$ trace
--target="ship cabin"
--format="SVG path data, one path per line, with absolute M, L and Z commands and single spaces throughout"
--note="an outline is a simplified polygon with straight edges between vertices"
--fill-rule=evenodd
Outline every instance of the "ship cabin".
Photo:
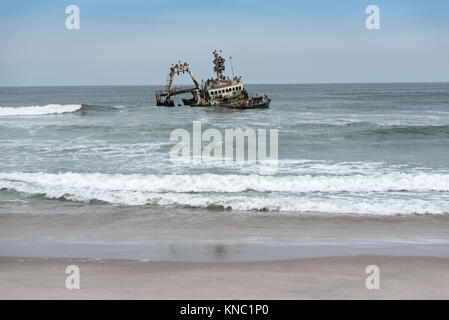
M 212 86 L 207 86 L 207 91 L 210 98 L 210 105 L 219 105 L 224 99 L 229 101 L 230 100 L 238 99 L 242 94 L 243 90 L 243 83 L 240 79 L 240 81 L 234 81 L 227 83 L 223 83 Z

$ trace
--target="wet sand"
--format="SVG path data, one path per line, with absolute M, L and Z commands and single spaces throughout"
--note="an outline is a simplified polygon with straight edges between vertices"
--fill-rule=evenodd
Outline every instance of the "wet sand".
M 393 256 L 418 256 L 449 257 L 449 216 L 444 215 L 379 217 L 361 216 L 325 216 L 317 214 L 299 216 L 277 213 L 210 211 L 193 210 L 129 209 L 117 208 L 117 211 L 97 212 L 86 211 L 63 213 L 34 213 L 26 214 L 14 213 L 0 214 L 0 256 L 64 258 L 92 258 L 128 260 L 163 261 L 219 262 L 285 260 L 337 256 L 382 255 Z
M 259 262 L 185 262 L 165 261 L 146 262 L 131 260 L 95 260 L 81 259 L 0 257 L 0 299 L 7 299 L 355 299 L 449 299 L 449 258 L 384 256 L 347 256 Z M 80 290 L 68 290 L 65 286 L 66 277 L 65 270 L 68 265 L 77 265 L 80 269 Z M 365 269 L 369 265 L 377 265 L 380 269 L 380 290 L 368 290 L 365 285 L 366 277 Z

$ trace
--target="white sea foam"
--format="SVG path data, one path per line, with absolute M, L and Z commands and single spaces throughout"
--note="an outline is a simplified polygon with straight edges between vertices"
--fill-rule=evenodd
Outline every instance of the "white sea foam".
M 0 116 L 16 116 L 37 115 L 56 114 L 74 112 L 81 109 L 83 105 L 77 104 L 68 104 L 64 105 L 56 104 L 48 104 L 50 105 L 40 106 L 14 107 L 0 107 Z
M 43 189 L 53 188 L 64 189 L 68 192 L 73 188 L 85 188 L 103 190 L 121 190 L 155 192 L 173 192 L 177 193 L 196 192 L 210 192 L 231 193 L 248 191 L 265 192 L 289 192 L 293 193 L 312 192 L 373 192 L 404 191 L 415 192 L 438 191 L 449 192 L 449 174 L 439 173 L 402 173 L 398 172 L 373 175 L 363 175 L 359 174 L 343 176 L 328 176 L 324 175 L 314 176 L 308 175 L 286 176 L 238 175 L 231 174 L 227 175 L 211 174 L 187 175 L 132 175 L 89 173 L 62 173 L 58 174 L 36 173 L 18 173 L 0 173 L 0 188 L 7 188 L 10 183 L 21 183 Z
M 147 195 L 147 203 L 163 206 L 215 207 L 219 206 L 228 209 L 245 211 L 254 210 L 262 210 L 287 212 L 296 213 L 326 213 L 330 214 L 391 215 L 401 214 L 405 215 L 414 214 L 449 214 L 449 201 L 439 200 L 428 201 L 419 199 L 385 199 L 381 198 L 361 199 L 357 199 L 349 197 L 335 198 L 321 198 L 292 196 L 287 195 L 249 196 L 235 196 L 225 197 L 218 195 L 209 195 L 205 197 L 199 194 L 178 194 L 169 193 L 165 194 L 156 194 Z
M 134 205 L 143 205 L 148 204 L 162 206 L 222 207 L 237 210 L 260 210 L 309 212 L 376 214 L 398 214 L 427 213 L 436 214 L 449 213 L 449 196 L 444 193 L 449 191 L 449 174 L 417 173 L 413 174 L 393 173 L 364 176 L 360 175 L 344 176 L 285 176 L 281 177 L 250 175 L 219 175 L 213 174 L 191 175 L 130 175 L 87 173 L 63 173 L 57 174 L 35 173 L 22 173 L 0 173 L 0 189 L 6 189 L 32 195 L 40 194 L 53 199 L 63 198 L 68 200 L 86 202 L 97 200 L 115 204 Z M 403 198 L 393 195 L 398 191 L 410 195 Z M 431 198 L 435 191 L 442 192 L 438 199 Z M 427 196 L 416 196 L 422 193 Z

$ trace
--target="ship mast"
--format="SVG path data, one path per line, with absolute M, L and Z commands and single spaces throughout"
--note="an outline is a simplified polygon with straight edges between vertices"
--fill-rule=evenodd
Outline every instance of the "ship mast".
M 215 50 L 213 51 L 214 57 L 214 61 L 213 59 L 214 67 L 214 71 L 216 72 L 217 76 L 217 80 L 220 82 L 224 80 L 224 76 L 223 73 L 225 69 L 225 64 L 224 66 L 225 60 L 225 59 L 219 55 L 219 53 Z M 221 54 L 221 49 L 220 52 Z
M 232 75 L 233 80 L 235 78 L 234 73 L 232 62 L 232 58 L 230 55 L 229 59 L 231 67 Z

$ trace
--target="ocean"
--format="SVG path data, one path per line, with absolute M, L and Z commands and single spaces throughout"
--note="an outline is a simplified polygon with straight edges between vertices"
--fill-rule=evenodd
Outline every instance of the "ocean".
M 154 91 L 161 88 L 156 86 L 28 87 L 0 87 L 0 255 L 32 255 L 194 260 L 223 259 L 266 259 L 363 253 L 404 253 L 448 256 L 449 173 L 449 83 L 322 84 L 247 85 L 248 91 L 268 93 L 272 101 L 269 109 L 233 110 L 216 107 L 193 108 L 186 106 L 155 107 Z M 193 121 L 200 121 L 203 130 L 211 128 L 223 132 L 227 129 L 278 129 L 278 160 L 275 173 L 263 174 L 263 163 L 211 162 L 173 162 L 169 154 L 176 142 L 170 141 L 172 131 L 181 128 L 191 132 Z

